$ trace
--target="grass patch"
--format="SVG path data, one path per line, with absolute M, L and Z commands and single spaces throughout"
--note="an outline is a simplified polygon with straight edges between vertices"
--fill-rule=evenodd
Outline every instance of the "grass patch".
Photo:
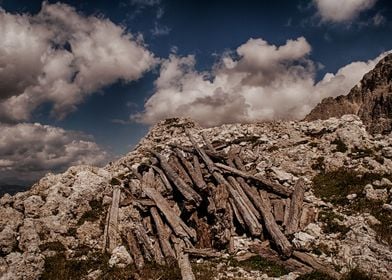
M 372 276 L 366 272 L 363 271 L 357 268 L 354 268 L 344 275 L 342 279 L 345 280 L 376 280 L 379 279 L 373 276 Z
M 311 166 L 313 170 L 318 170 L 323 171 L 325 168 L 324 162 L 325 158 L 321 156 L 316 159 L 315 164 L 314 162 Z
M 82 215 L 77 224 L 78 226 L 82 225 L 85 221 L 90 221 L 92 222 L 98 220 L 103 212 L 104 212 L 104 207 L 103 209 L 102 201 L 97 200 L 93 200 L 89 202 L 91 209 L 92 210 L 87 211 Z
M 205 262 L 200 264 L 194 263 L 192 263 L 192 269 L 195 275 L 196 280 L 197 279 L 210 280 L 214 280 L 218 273 L 215 267 L 211 267 L 212 265 L 211 263 L 207 263 Z
M 372 173 L 368 173 L 362 174 L 352 170 L 344 169 L 340 169 L 340 170 L 328 172 L 323 172 L 317 175 L 313 179 L 313 187 L 315 195 L 321 198 L 326 201 L 330 202 L 336 205 L 344 205 L 349 201 L 345 198 L 348 194 L 355 193 L 359 194 L 362 193 L 364 186 L 376 180 L 380 180 L 384 177 L 389 177 L 380 174 Z
M 389 212 L 382 209 L 383 201 L 371 201 L 367 199 L 363 193 L 364 186 L 377 180 L 381 180 L 384 177 L 390 179 L 392 175 L 385 175 L 373 173 L 367 173 L 362 175 L 357 172 L 343 169 L 341 170 L 325 173 L 320 173 L 313 178 L 313 187 L 315 195 L 331 203 L 344 207 L 344 213 L 351 215 L 357 213 L 369 213 L 379 220 L 382 224 L 378 225 L 373 225 L 372 228 L 376 231 L 378 240 L 387 244 L 392 245 L 392 214 Z M 338 231 L 340 232 L 345 230 L 332 221 L 337 217 L 330 216 L 333 214 L 325 213 L 324 218 L 321 214 L 319 219 L 323 220 L 328 226 L 326 230 L 332 232 Z M 357 193 L 357 198 L 350 202 L 347 200 L 346 196 L 352 193 Z
M 347 152 L 348 148 L 346 144 L 340 139 L 337 138 L 330 143 L 336 145 L 336 150 L 334 151 L 343 153 Z
M 244 269 L 249 271 L 254 270 L 261 271 L 266 274 L 270 277 L 279 277 L 284 275 L 288 273 L 288 272 L 283 266 L 276 264 L 276 263 L 261 257 L 262 256 L 255 256 L 243 261 L 238 261 L 234 259 L 230 260 L 229 264 L 234 267 L 241 267 Z

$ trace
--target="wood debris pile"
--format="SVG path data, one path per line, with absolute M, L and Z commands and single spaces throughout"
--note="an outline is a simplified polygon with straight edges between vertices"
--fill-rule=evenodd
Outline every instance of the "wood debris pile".
M 227 154 L 223 152 L 221 147 L 214 147 L 203 133 L 204 144 L 196 142 L 190 131 L 183 128 L 192 144 L 188 147 L 173 144 L 169 158 L 158 151 L 147 150 L 151 157 L 150 164 L 140 165 L 137 170 L 129 168 L 132 172 L 122 177 L 113 179 L 114 184 L 112 204 L 108 212 L 105 230 L 105 250 L 110 252 L 122 242 L 128 247 L 136 267 L 142 268 L 147 260 L 163 264 L 170 259 L 177 260 L 183 279 L 195 279 L 189 260 L 190 256 L 209 258 L 219 258 L 223 252 L 231 254 L 235 253 L 234 238 L 245 234 L 251 238 L 270 241 L 271 246 L 260 248 L 257 253 L 284 265 L 289 269 L 304 273 L 315 269 L 320 270 L 338 278 L 334 270 L 319 262 L 309 254 L 294 250 L 290 240 L 293 234 L 303 229 L 310 223 L 315 221 L 317 212 L 315 207 L 304 202 L 304 181 L 299 179 L 293 189 L 247 171 L 237 149 L 232 147 Z M 131 223 L 126 227 L 119 225 L 119 207 L 132 207 Z

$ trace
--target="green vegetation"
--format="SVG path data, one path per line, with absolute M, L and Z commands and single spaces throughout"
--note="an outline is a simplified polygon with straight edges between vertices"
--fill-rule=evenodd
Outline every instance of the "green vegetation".
M 342 280 L 377 280 L 378 278 L 371 276 L 367 273 L 357 268 L 354 268 L 344 275 L 343 274 Z M 314 271 L 312 272 L 301 276 L 296 280 L 334 280 L 334 278 L 332 278 L 326 274 L 323 273 L 318 271 Z
M 372 173 L 368 173 L 362 174 L 352 170 L 344 169 L 339 170 L 330 172 L 323 172 L 317 175 L 313 179 L 314 191 L 315 195 L 321 198 L 326 201 L 330 202 L 336 205 L 346 205 L 348 201 L 347 202 L 346 196 L 353 193 L 362 194 L 364 186 L 376 180 L 380 180 L 384 177 L 389 177 L 380 174 Z
M 312 167 L 313 170 L 318 170 L 323 171 L 325 169 L 324 162 L 325 158 L 321 156 L 317 158 L 315 163 L 313 163 L 311 167 Z
M 288 273 L 288 271 L 282 266 L 276 263 L 261 257 L 262 256 L 255 256 L 243 261 L 238 261 L 234 259 L 230 260 L 229 264 L 234 267 L 241 267 L 246 270 L 257 270 L 267 274 L 270 277 L 279 277 L 284 275 Z
M 102 275 L 97 279 L 105 280 L 149 279 L 174 280 L 181 280 L 181 273 L 175 261 L 170 262 L 169 264 L 164 266 L 153 263 L 147 263 L 143 269 L 138 271 L 135 267 L 131 265 L 125 268 L 110 268 L 108 262 L 110 258 L 109 254 L 104 254 L 96 252 L 92 253 L 90 248 L 90 252 L 86 252 L 87 259 L 67 259 L 64 253 L 60 252 L 54 256 L 46 257 L 45 260 L 44 272 L 41 276 L 41 280 L 53 280 L 51 279 L 67 280 L 82 279 L 93 271 L 100 270 Z M 207 278 L 199 278 L 202 279 L 209 279 Z M 138 275 L 141 277 L 136 277 Z
M 382 223 L 371 227 L 376 231 L 378 240 L 390 245 L 392 244 L 392 214 L 382 209 L 383 201 L 371 201 L 367 199 L 363 193 L 364 186 L 377 180 L 379 180 L 385 177 L 390 179 L 392 175 L 386 175 L 371 173 L 361 174 L 351 170 L 343 169 L 331 172 L 323 172 L 317 175 L 313 179 L 314 191 L 315 195 L 338 206 L 344 207 L 343 213 L 351 215 L 357 213 L 369 213 Z M 335 218 L 331 213 L 324 213 L 324 218 L 322 214 L 320 217 L 327 225 L 327 231 L 333 232 L 338 231 L 345 231 L 345 229 L 340 227 L 336 222 L 333 222 Z M 353 201 L 349 202 L 346 196 L 355 192 L 358 196 Z

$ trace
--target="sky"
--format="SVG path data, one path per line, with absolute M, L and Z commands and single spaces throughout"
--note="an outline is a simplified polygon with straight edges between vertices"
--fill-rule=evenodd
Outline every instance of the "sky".
M 191 117 L 204 126 L 213 126 L 225 123 L 301 119 L 323 98 L 345 94 L 392 49 L 392 4 L 387 0 L 348 0 L 206 1 L 144 0 L 110 1 L 70 1 L 0 0 L 0 112 L 0 184 L 30 184 L 48 172 L 60 172 L 73 165 L 80 164 L 103 165 L 130 151 L 157 121 L 171 117 Z

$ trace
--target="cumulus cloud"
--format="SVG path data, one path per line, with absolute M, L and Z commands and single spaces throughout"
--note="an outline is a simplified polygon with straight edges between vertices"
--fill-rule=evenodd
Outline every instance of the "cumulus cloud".
M 320 82 L 316 83 L 315 76 L 317 69 L 316 64 L 307 57 L 312 48 L 305 38 L 301 37 L 294 40 L 288 40 L 283 46 L 275 46 L 261 39 L 252 39 L 237 48 L 235 53 L 226 53 L 221 56 L 219 62 L 214 65 L 210 71 L 200 72 L 195 69 L 196 60 L 193 55 L 182 57 L 173 54 L 162 63 L 159 77 L 155 82 L 155 92 L 150 99 L 146 101 L 144 112 L 131 116 L 132 119 L 149 124 L 165 118 L 178 116 L 191 117 L 203 125 L 210 126 L 233 122 L 249 122 L 257 120 L 290 119 L 301 119 L 324 97 L 346 94 L 361 78 L 364 74 L 372 69 L 385 53 L 374 59 L 366 62 L 354 62 L 338 70 L 336 74 L 328 73 Z
M 79 132 L 71 131 L 67 131 L 61 128 L 46 125 L 27 123 L 21 123 L 16 125 L 4 124 L 0 124 L 0 182 L 15 183 L 30 183 L 39 178 L 48 172 L 60 172 L 73 165 L 85 164 L 100 165 L 108 160 L 109 156 L 104 150 L 95 143 L 91 137 Z
M 53 105 L 52 110 L 53 117 L 61 118 L 75 109 L 86 97 L 102 88 L 119 80 L 129 82 L 139 78 L 155 64 L 155 58 L 146 48 L 141 38 L 126 32 L 123 27 L 116 25 L 108 19 L 93 16 L 87 17 L 76 12 L 74 8 L 64 4 L 49 4 L 44 2 L 41 10 L 37 15 L 19 14 L 11 14 L 0 9 L 0 76 L 0 121 L 15 121 L 28 120 L 35 109 L 42 104 L 49 103 Z
M 338 22 L 336 23 L 346 22 L 350 21 L 356 18 L 360 13 L 373 7 L 377 0 L 317 0 L 313 0 L 314 4 L 317 9 L 319 15 L 323 21 L 330 22 Z

